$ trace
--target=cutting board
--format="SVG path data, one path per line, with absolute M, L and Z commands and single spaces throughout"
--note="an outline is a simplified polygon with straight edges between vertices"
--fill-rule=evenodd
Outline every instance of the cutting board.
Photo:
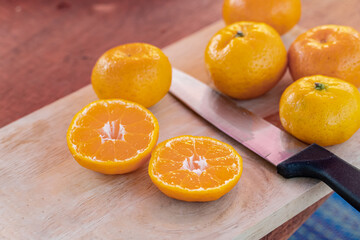
M 244 160 L 244 169 L 242 177 L 236 187 L 219 200 L 206 203 L 188 203 L 169 198 L 160 192 L 152 183 L 147 174 L 147 165 L 130 174 L 114 176 L 103 175 L 80 167 L 71 156 L 66 145 L 66 131 L 74 114 L 90 102 L 97 99 L 91 87 L 88 86 L 0 129 L 0 239 L 72 239 L 76 238 L 91 239 L 175 239 L 221 238 L 256 239 L 267 234 L 332 191 L 325 184 L 309 179 L 294 179 L 286 180 L 277 174 L 275 167 L 220 132 L 168 94 L 157 104 L 150 109 L 160 121 L 160 141 L 183 134 L 210 136 L 226 142 L 235 147 Z M 209 79 L 204 68 L 203 53 L 208 40 L 219 29 L 223 27 L 223 22 L 217 22 L 171 45 L 164 49 L 173 66 L 207 83 Z M 248 101 L 239 101 L 238 104 L 245 107 L 278 126 L 277 110 L 280 94 L 291 81 L 288 73 L 275 88 L 261 98 Z M 336 154 L 358 167 L 360 166 L 360 130 L 350 140 L 343 144 L 329 148 Z M 282 38 L 287 47 L 303 29 L 295 28 Z

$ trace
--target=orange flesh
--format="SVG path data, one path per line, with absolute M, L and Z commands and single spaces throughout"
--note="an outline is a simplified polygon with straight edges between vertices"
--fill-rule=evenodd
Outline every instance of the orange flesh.
M 239 174 L 239 158 L 231 152 L 232 151 L 225 146 L 214 141 L 203 139 L 182 139 L 168 142 L 159 151 L 153 166 L 154 175 L 160 179 L 161 181 L 170 185 L 177 185 L 190 190 L 199 189 L 205 189 L 217 187 L 226 183 L 226 181 L 233 179 L 235 175 Z
M 129 159 L 137 155 L 148 147 L 154 130 L 154 124 L 146 112 L 141 111 L 138 107 L 127 104 L 113 104 L 109 102 L 105 104 L 97 104 L 82 111 L 77 119 L 75 123 L 76 128 L 72 129 L 70 140 L 77 152 L 86 157 L 89 157 L 94 160 L 103 161 L 113 161 Z

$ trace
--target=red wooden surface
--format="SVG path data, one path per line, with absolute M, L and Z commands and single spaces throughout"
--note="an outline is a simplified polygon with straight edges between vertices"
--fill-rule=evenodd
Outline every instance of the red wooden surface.
M 0 105 L 1 112 L 0 125 L 1 127 L 35 110 L 84 86 L 89 84 L 91 71 L 96 59 L 106 50 L 114 46 L 129 42 L 145 42 L 163 47 L 221 18 L 221 1 L 191 0 L 141 0 L 133 1 L 129 0 L 113 1 L 57 1 L 41 0 L 7 1 L 1 0 L 0 11 Z
M 90 0 L 86 1 L 74 0 L 61 1 L 49 0 L 24 0 L 20 1 L 0 0 L 0 127 L 9 123 L 84 86 L 90 82 L 91 69 L 99 55 L 111 47 L 128 42 L 148 42 L 159 47 L 163 47 L 221 18 L 221 12 L 222 0 L 123 0 L 118 1 L 112 0 L 102 1 Z M 332 0 L 302 0 L 303 6 L 302 17 L 299 25 L 307 28 L 329 23 L 350 25 L 360 30 L 357 24 L 360 19 L 358 12 L 359 4 L 356 0 L 346 0 L 342 1 Z
M 103 1 L 89 0 L 85 1 L 75 0 L 60 1 L 48 0 L 26 0 L 20 1 L 0 0 L 0 127 L 5 125 L 90 83 L 91 70 L 96 60 L 105 50 L 120 44 L 130 42 L 145 42 L 153 44 L 161 48 L 221 18 L 221 12 L 222 0 L 122 0 L 118 1 L 112 0 Z M 360 21 L 359 4 L 357 0 L 303 0 L 303 11 L 300 25 L 307 28 L 327 23 L 350 25 L 360 30 L 357 25 Z M 319 202 L 269 235 L 267 239 L 283 239 L 288 237 L 316 208 L 323 201 Z

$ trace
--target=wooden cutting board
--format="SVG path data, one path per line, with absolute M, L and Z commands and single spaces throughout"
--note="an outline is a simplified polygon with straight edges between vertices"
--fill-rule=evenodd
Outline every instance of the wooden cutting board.
M 176 100 L 169 94 L 151 109 L 158 119 L 160 126 L 160 135 L 159 142 L 171 137 L 185 134 L 210 136 L 229 143 L 244 157 L 244 170 L 242 178 L 233 190 L 217 201 L 205 203 L 190 203 L 178 201 L 164 196 L 151 182 L 145 166 L 133 173 L 116 176 L 107 176 L 80 167 L 71 156 L 66 145 L 66 131 L 74 114 L 87 104 L 97 99 L 90 85 L 0 129 L 0 214 L 0 239 L 71 239 L 75 238 L 94 239 L 165 239 L 220 238 L 256 239 L 265 235 L 332 191 L 325 184 L 309 179 L 296 179 L 286 180 L 276 174 L 276 169 L 261 158 L 220 132 Z M 163 49 L 168 56 L 173 66 L 209 84 L 203 62 L 203 52 L 210 37 L 223 26 L 222 22 L 217 22 Z M 239 101 L 238 104 L 245 107 L 268 120 L 278 125 L 277 113 L 280 94 L 291 81 L 288 73 L 277 86 L 263 97 L 248 101 Z M 360 130 L 350 140 L 343 144 L 329 148 L 335 153 L 358 167 L 360 166 Z M 282 38 L 287 46 L 303 29 L 296 28 Z

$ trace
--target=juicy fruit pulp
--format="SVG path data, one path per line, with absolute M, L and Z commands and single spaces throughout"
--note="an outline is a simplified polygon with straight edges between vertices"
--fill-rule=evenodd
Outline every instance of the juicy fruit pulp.
M 146 109 L 140 105 L 122 100 L 99 100 L 88 105 L 76 114 L 68 130 L 67 139 L 70 150 L 76 160 L 83 166 L 92 170 L 108 174 L 112 174 L 125 173 L 134 170 L 141 165 L 145 159 L 150 153 L 156 143 L 158 135 L 158 124 L 156 118 Z
M 218 199 L 233 188 L 240 178 L 242 171 L 242 159 L 231 146 L 214 139 L 205 137 L 182 136 L 170 139 L 158 145 L 152 155 L 149 165 L 149 174 L 152 180 L 157 187 L 168 196 L 181 200 L 188 201 L 209 201 Z

